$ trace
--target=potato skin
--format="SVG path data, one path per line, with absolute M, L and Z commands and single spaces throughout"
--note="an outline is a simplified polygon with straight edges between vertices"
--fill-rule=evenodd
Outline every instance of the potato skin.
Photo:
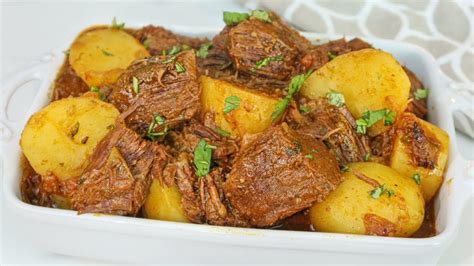
M 310 210 L 310 219 L 316 231 L 344 233 L 377 235 L 407 237 L 414 233 L 422 224 L 424 216 L 424 201 L 421 192 L 415 183 L 402 176 L 389 167 L 377 163 L 361 162 L 349 164 L 349 171 L 343 174 L 344 181 L 325 201 L 313 205 Z M 367 177 L 392 190 L 395 194 L 390 197 L 385 193 L 375 200 L 369 194 L 375 187 L 357 176 Z
M 87 93 L 86 95 L 75 98 L 67 98 L 52 102 L 44 108 L 31 116 L 22 132 L 20 143 L 23 152 L 33 168 L 38 174 L 43 175 L 52 174 L 61 180 L 79 176 L 87 165 L 89 156 L 91 155 L 96 145 L 109 131 L 119 113 L 117 109 L 112 105 L 99 100 L 96 93 Z
M 395 132 L 393 150 L 390 159 L 390 166 L 404 176 L 410 179 L 416 174 L 420 174 L 421 180 L 420 188 L 426 202 L 429 202 L 437 192 L 442 184 L 444 171 L 447 161 L 449 149 L 449 135 L 441 129 L 421 119 L 410 113 L 404 113 L 400 118 L 397 124 L 397 129 Z M 419 124 L 423 130 L 425 135 L 434 140 L 439 144 L 438 151 L 433 169 L 418 166 L 411 157 L 409 146 L 407 142 L 407 137 L 404 132 L 404 127 L 411 121 Z
M 242 136 L 246 134 L 258 133 L 263 131 L 271 125 L 272 121 L 271 115 L 275 106 L 279 99 L 238 86 L 225 81 L 213 79 L 206 76 L 200 76 L 202 114 L 210 112 L 214 113 L 214 119 L 217 126 L 229 132 L 235 136 Z M 223 113 L 225 99 L 230 96 L 236 96 L 241 100 L 238 108 L 226 114 Z
M 176 185 L 168 186 L 161 182 L 157 179 L 153 179 L 151 187 L 148 195 L 143 207 L 145 217 L 148 218 L 160 220 L 180 222 L 189 222 L 185 214 L 181 204 L 181 195 Z
M 72 44 L 69 51 L 69 62 L 77 74 L 90 86 L 100 86 L 110 84 L 115 82 L 120 74 L 135 60 L 149 56 L 149 53 L 141 43 L 123 30 L 107 28 L 93 28 L 85 31 L 78 36 Z
M 400 114 L 406 109 L 410 90 L 410 81 L 403 69 L 393 56 L 388 53 L 379 50 L 371 49 L 363 49 L 338 56 L 311 74 L 305 82 L 301 90 L 301 94 L 309 98 L 324 97 L 329 91 L 333 90 L 342 93 L 345 98 L 347 107 L 353 116 L 357 119 L 361 117 L 363 112 L 367 110 L 376 110 L 387 108 Z M 368 133 L 371 137 L 377 135 L 387 129 L 381 121 L 369 128 Z

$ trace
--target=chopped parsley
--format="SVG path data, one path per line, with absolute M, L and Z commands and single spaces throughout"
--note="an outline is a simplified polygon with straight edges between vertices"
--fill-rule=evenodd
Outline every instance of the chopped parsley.
M 132 80 L 132 87 L 135 94 L 138 94 L 139 90 L 139 86 L 138 79 L 135 77 L 133 77 Z
M 236 96 L 232 95 L 232 96 L 227 97 L 224 102 L 224 107 L 223 112 L 226 114 L 238 108 L 240 103 L 240 98 Z
M 114 56 L 112 53 L 104 49 L 101 49 L 102 53 L 106 56 Z
M 215 127 L 217 128 L 214 128 L 214 132 L 215 132 L 221 136 L 223 137 L 227 137 L 231 135 L 231 133 L 219 127 Z
M 364 161 L 369 161 L 371 157 L 371 153 L 369 152 L 365 154 L 363 158 Z
M 164 55 L 175 55 L 181 52 L 181 51 L 185 51 L 190 49 L 192 48 L 188 45 L 184 44 L 180 45 L 176 45 L 171 48 L 172 49 L 166 50 L 162 50 L 161 54 Z
M 184 66 L 180 63 L 179 62 L 175 62 L 175 71 L 178 73 L 184 73 L 186 70 Z
M 336 91 L 332 91 L 332 90 L 326 94 L 326 97 L 329 103 L 329 104 L 333 105 L 337 107 L 341 107 L 345 104 L 345 100 L 344 95 Z
M 100 100 L 105 101 L 106 99 L 106 98 L 101 92 L 98 87 L 94 86 L 91 86 L 90 89 L 91 92 L 93 92 L 97 93 L 100 99 Z
M 71 139 L 74 138 L 75 135 L 77 134 L 79 130 L 80 124 L 79 122 L 76 122 L 70 130 L 70 135 Z
M 345 173 L 349 171 L 349 166 L 345 165 L 344 165 L 340 167 L 340 171 L 343 173 Z
M 212 157 L 212 149 L 215 149 L 216 147 L 209 144 L 203 139 L 200 139 L 194 150 L 194 158 L 193 160 L 195 168 L 195 172 L 196 176 L 200 177 L 204 176 L 208 174 L 210 170 Z
M 143 45 L 145 48 L 146 49 L 150 48 L 149 47 L 149 43 L 148 39 L 146 39 L 143 41 Z
M 226 25 L 230 26 L 235 25 L 239 23 L 248 19 L 249 18 L 249 14 L 245 13 L 234 12 L 224 11 L 223 14 L 223 19 Z
M 197 50 L 196 55 L 197 57 L 202 58 L 206 58 L 208 55 L 208 50 L 212 47 L 212 43 L 205 43 L 200 46 L 201 47 Z
M 329 52 L 327 53 L 329 60 L 330 61 L 337 57 L 338 56 L 332 53 L 333 52 Z
M 271 23 L 272 22 L 269 15 L 266 11 L 258 9 L 254 10 L 253 9 L 250 13 L 250 16 L 255 18 L 259 20 L 267 23 Z
M 299 108 L 300 111 L 304 113 L 308 113 L 311 112 L 311 108 L 309 106 L 305 105 L 300 105 Z
M 110 27 L 112 29 L 120 29 L 118 30 L 124 29 L 125 23 L 117 23 L 117 21 L 115 17 L 113 17 L 112 24 Z
M 429 90 L 427 89 L 420 88 L 422 89 L 417 89 L 414 94 L 416 100 L 420 100 L 425 99 L 427 98 L 429 94 Z
M 312 154 L 306 154 L 304 157 L 310 160 L 313 160 L 314 158 Z
M 278 102 L 277 102 L 271 115 L 272 121 L 276 120 L 286 109 L 286 108 L 295 94 L 299 91 L 307 77 L 313 72 L 311 70 L 306 73 L 298 75 L 292 77 L 291 81 L 288 87 L 288 94 Z
M 181 47 L 179 46 L 174 46 L 166 53 L 169 55 L 174 55 L 180 52 L 181 51 Z
M 263 67 L 267 65 L 271 62 L 276 61 L 280 61 L 284 58 L 280 55 L 275 56 L 267 57 L 263 59 L 258 61 L 252 69 L 252 71 L 255 71 L 262 68 Z
M 412 178 L 418 186 L 419 185 L 421 184 L 421 175 L 418 173 L 417 173 L 413 175 Z
M 157 114 L 158 113 L 153 113 L 153 117 L 151 122 L 148 128 L 147 132 L 146 137 L 148 137 L 150 140 L 155 141 L 160 137 L 166 135 L 168 132 L 168 127 L 165 122 L 165 119 Z M 164 129 L 162 131 L 156 132 L 154 130 L 155 125 L 160 125 L 158 126 L 164 125 Z
M 384 121 L 384 125 L 390 125 L 393 123 L 396 113 L 386 108 L 382 109 L 373 111 L 365 111 L 362 115 L 362 117 L 356 120 L 357 130 L 356 128 L 357 133 L 361 134 L 365 134 L 368 128 L 372 126 L 379 121 L 382 120 Z
M 389 197 L 393 196 L 395 194 L 394 191 L 385 187 L 385 183 L 384 185 L 381 185 L 372 190 L 368 192 L 370 196 L 374 199 L 378 199 L 380 197 L 385 194 Z
M 177 57 L 173 55 L 168 58 L 160 62 L 163 64 L 167 64 L 173 62 L 174 62 L 174 61 L 176 58 Z

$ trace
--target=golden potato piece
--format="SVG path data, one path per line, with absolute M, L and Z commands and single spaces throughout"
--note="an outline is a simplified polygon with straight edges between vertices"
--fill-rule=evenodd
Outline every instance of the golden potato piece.
M 350 164 L 348 170 L 344 175 L 344 181 L 336 190 L 331 193 L 327 199 L 312 206 L 310 210 L 310 219 L 316 231 L 373 235 L 394 236 L 407 237 L 414 233 L 422 224 L 424 216 L 424 201 L 421 192 L 416 184 L 401 175 L 391 168 L 377 163 L 362 162 Z
M 141 43 L 123 30 L 107 28 L 97 28 L 88 30 L 80 34 L 75 40 L 71 46 L 69 52 L 69 62 L 77 74 L 90 86 L 99 86 L 114 83 L 120 74 L 135 60 L 149 56 L 149 53 Z
M 262 132 L 271 125 L 272 121 L 271 115 L 275 106 L 279 99 L 238 86 L 225 81 L 213 79 L 206 76 L 200 76 L 202 114 L 212 112 L 214 115 L 215 122 L 218 127 L 229 132 L 233 135 L 240 136 L 249 133 L 249 134 Z M 227 98 L 232 96 L 238 98 L 238 106 L 234 109 L 224 114 L 225 102 Z
M 53 102 L 38 112 L 32 115 L 23 130 L 20 141 L 20 145 L 23 152 L 34 170 L 41 175 L 52 173 L 61 180 L 73 177 L 79 176 L 87 165 L 89 156 L 91 155 L 97 143 L 107 134 L 119 114 L 118 110 L 112 105 L 102 101 L 97 98 L 95 93 L 89 93 L 84 96 L 76 98 L 67 98 Z
M 406 108 L 410 89 L 410 81 L 403 69 L 393 56 L 388 53 L 379 50 L 371 49 L 365 49 L 338 56 L 322 67 L 311 74 L 305 82 L 301 90 L 301 94 L 309 98 L 323 97 L 332 90 L 342 93 L 345 98 L 347 107 L 351 113 L 356 119 L 360 118 L 365 111 L 369 110 L 373 111 L 387 108 L 400 115 Z M 368 134 L 374 137 L 386 129 L 382 122 L 380 121 L 368 129 Z
M 420 187 L 426 202 L 430 201 L 436 193 L 441 185 L 443 180 L 443 174 L 447 161 L 449 149 L 449 135 L 441 129 L 417 117 L 411 113 L 404 113 L 399 119 L 395 133 L 393 150 L 390 159 L 390 166 L 401 174 L 415 182 L 420 183 Z
M 156 179 L 153 179 L 150 191 L 144 204 L 144 216 L 147 218 L 170 221 L 181 222 L 189 222 L 185 215 L 184 211 L 181 204 L 181 195 L 176 185 L 174 184 L 171 186 L 167 186 Z

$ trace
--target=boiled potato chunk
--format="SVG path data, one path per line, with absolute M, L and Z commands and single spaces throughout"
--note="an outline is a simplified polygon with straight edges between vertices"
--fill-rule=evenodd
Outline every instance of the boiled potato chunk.
M 96 28 L 84 32 L 77 37 L 71 46 L 69 52 L 69 62 L 77 74 L 90 86 L 99 86 L 114 83 L 120 74 L 135 60 L 149 56 L 149 54 L 143 45 L 139 41 L 123 30 L 107 28 Z
M 371 49 L 365 49 L 338 56 L 311 74 L 305 82 L 301 90 L 301 94 L 309 98 L 323 97 L 332 90 L 343 94 L 348 108 L 351 113 L 356 119 L 360 118 L 365 111 L 370 110 L 372 111 L 387 108 L 400 115 L 406 108 L 410 89 L 410 82 L 402 67 L 391 54 L 379 50 Z M 368 134 L 374 136 L 379 134 L 386 129 L 382 121 L 380 121 L 368 129 Z
M 201 76 L 200 80 L 201 92 L 202 113 L 204 114 L 209 112 L 213 113 L 216 125 L 222 129 L 229 132 L 235 136 L 242 136 L 246 134 L 258 133 L 263 131 L 271 125 L 272 121 L 271 115 L 275 106 L 279 99 L 235 85 L 225 81 L 213 79 L 206 76 Z M 240 101 L 237 108 L 227 113 L 224 113 L 225 100 L 231 96 L 236 96 Z
M 150 191 L 144 205 L 144 214 L 146 218 L 161 220 L 180 222 L 189 222 L 185 215 L 184 211 L 181 204 L 181 195 L 176 185 L 168 186 L 164 184 L 159 180 L 153 179 Z
M 394 144 L 392 153 L 390 159 L 390 166 L 406 177 L 414 181 L 414 176 L 417 174 L 420 182 L 420 187 L 426 202 L 430 201 L 439 189 L 442 183 L 444 170 L 447 162 L 449 147 L 449 137 L 447 133 L 441 129 L 421 119 L 410 113 L 404 113 L 398 122 L 394 138 Z
M 33 168 L 38 174 L 43 175 L 52 174 L 61 180 L 79 176 L 87 165 L 89 156 L 91 155 L 96 145 L 109 131 L 119 114 L 118 110 L 111 104 L 104 102 L 97 98 L 95 93 L 90 93 L 77 98 L 67 98 L 52 102 L 44 108 L 31 116 L 24 129 L 21 136 L 20 143 L 23 152 Z
M 422 224 L 424 216 L 424 202 L 422 194 L 417 185 L 390 168 L 381 164 L 364 162 L 350 164 L 347 172 L 343 174 L 344 182 L 322 202 L 312 206 L 310 210 L 310 219 L 316 231 L 343 233 L 392 236 L 407 237 L 414 233 Z

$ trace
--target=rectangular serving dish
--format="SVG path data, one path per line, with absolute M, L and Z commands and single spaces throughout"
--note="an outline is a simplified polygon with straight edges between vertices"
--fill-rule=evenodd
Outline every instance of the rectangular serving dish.
M 31 240 L 43 249 L 62 254 L 119 262 L 164 262 L 237 263 L 241 262 L 264 263 L 274 262 L 283 263 L 396 263 L 435 263 L 457 233 L 461 213 L 466 202 L 473 193 L 473 181 L 467 172 L 470 166 L 457 150 L 452 115 L 460 106 L 456 100 L 460 97 L 455 91 L 449 90 L 450 80 L 444 77 L 430 54 L 416 46 L 390 40 L 367 39 L 373 46 L 392 53 L 399 62 L 411 69 L 430 90 L 429 105 L 429 121 L 444 129 L 450 136 L 449 159 L 444 180 L 435 204 L 437 236 L 419 239 L 382 237 L 327 233 L 238 228 L 161 221 L 138 218 L 91 214 L 78 215 L 75 211 L 62 210 L 35 206 L 22 202 L 19 188 L 21 169 L 19 139 L 22 129 L 30 115 L 50 102 L 50 87 L 64 59 L 62 51 L 68 49 L 69 43 L 45 56 L 33 66 L 10 77 L 1 84 L 2 98 L 0 102 L 0 142 L 3 160 L 3 199 L 19 218 L 17 226 L 32 236 Z M 38 92 L 27 114 L 19 121 L 12 121 L 6 116 L 9 99 L 16 89 L 31 80 L 40 80 Z M 167 27 L 174 31 L 185 35 L 211 37 L 220 31 L 215 29 Z M 323 36 L 313 33 L 301 33 L 310 40 L 323 40 L 340 38 L 342 36 Z

